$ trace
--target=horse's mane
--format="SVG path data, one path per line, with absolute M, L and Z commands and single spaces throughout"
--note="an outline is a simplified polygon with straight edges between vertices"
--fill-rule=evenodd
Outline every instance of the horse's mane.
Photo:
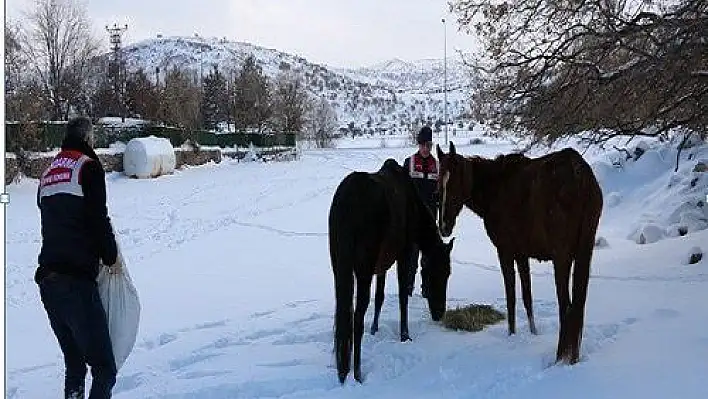
M 470 163 L 476 167 L 480 167 L 487 172 L 486 175 L 493 175 L 497 180 L 506 178 L 510 174 L 518 171 L 520 167 L 526 166 L 531 159 L 520 153 L 513 153 L 509 154 L 500 154 L 493 158 L 486 158 L 478 155 L 470 156 L 462 156 L 462 159 L 464 159 L 465 163 Z

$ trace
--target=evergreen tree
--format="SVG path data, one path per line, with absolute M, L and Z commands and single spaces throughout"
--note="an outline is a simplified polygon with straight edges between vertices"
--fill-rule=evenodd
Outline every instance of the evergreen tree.
M 126 84 L 126 105 L 128 109 L 128 114 L 137 117 L 150 120 L 154 120 L 158 118 L 158 114 L 160 106 L 160 100 L 156 86 L 150 80 L 144 71 L 141 69 L 128 77 Z
M 215 65 L 213 70 L 203 79 L 203 98 L 201 106 L 201 110 L 203 121 L 203 127 L 208 130 L 215 130 L 221 122 L 227 121 L 228 117 L 228 98 L 226 82 L 224 77 Z
M 267 77 L 264 75 L 261 67 L 257 65 L 255 57 L 251 55 L 244 62 L 243 66 L 234 83 L 234 107 L 235 125 L 237 130 L 244 131 L 247 129 L 256 129 L 260 132 L 264 129 L 272 113 L 269 84 Z

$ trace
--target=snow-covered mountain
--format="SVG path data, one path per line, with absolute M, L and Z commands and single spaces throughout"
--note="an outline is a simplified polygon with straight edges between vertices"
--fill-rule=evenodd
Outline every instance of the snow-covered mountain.
M 413 61 L 406 61 L 398 59 L 393 59 L 364 68 L 340 70 L 342 73 L 356 80 L 367 82 L 371 84 L 394 88 L 399 92 L 425 93 L 440 92 L 445 88 L 445 61 L 441 59 L 428 59 Z M 455 58 L 449 57 L 447 61 L 447 84 L 448 90 L 458 90 L 470 85 L 470 77 L 465 72 L 463 64 Z
M 442 60 L 426 60 L 410 62 L 395 59 L 362 69 L 338 69 L 310 62 L 303 57 L 246 43 L 230 41 L 224 38 L 182 37 L 160 37 L 143 41 L 124 47 L 123 57 L 130 72 L 142 68 L 149 76 L 163 80 L 166 69 L 176 66 L 192 70 L 196 78 L 206 75 L 214 66 L 227 75 L 236 73 L 242 63 L 250 54 L 254 55 L 266 75 L 273 78 L 281 71 L 291 71 L 301 74 L 311 94 L 318 97 L 323 96 L 333 104 L 342 126 L 353 123 L 364 130 L 379 129 L 393 133 L 397 130 L 406 130 L 419 119 L 435 122 L 444 116 L 443 83 L 444 77 Z M 462 65 L 449 57 L 448 62 L 448 109 L 449 119 L 455 121 L 465 112 L 467 103 L 465 92 L 469 79 L 465 77 Z

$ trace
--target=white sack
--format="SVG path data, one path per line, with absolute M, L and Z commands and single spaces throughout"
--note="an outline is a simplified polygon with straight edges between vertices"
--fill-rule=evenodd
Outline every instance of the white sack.
M 108 327 L 117 369 L 120 369 L 131 352 L 135 343 L 138 331 L 141 308 L 137 291 L 128 272 L 119 245 L 117 263 L 121 268 L 121 274 L 109 274 L 107 266 L 101 265 L 97 279 L 98 288 L 102 303 L 107 316 Z
M 170 141 L 165 138 L 160 138 L 153 136 L 131 139 L 126 146 L 123 157 L 124 174 L 140 178 L 146 178 L 157 177 L 161 175 L 173 173 L 176 167 L 176 155 Z

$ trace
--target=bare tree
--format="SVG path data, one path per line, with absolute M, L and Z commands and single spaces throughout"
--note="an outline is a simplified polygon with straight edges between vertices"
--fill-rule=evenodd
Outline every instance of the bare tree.
M 24 151 L 43 151 L 47 149 L 41 147 L 42 141 L 42 132 L 39 124 L 46 118 L 47 114 L 48 104 L 42 100 L 42 87 L 36 82 L 29 80 L 22 82 L 20 86 L 15 88 L 12 93 L 6 93 L 6 121 L 11 121 L 18 124 L 16 129 L 8 130 L 7 139 L 7 145 L 8 151 L 14 152 L 19 155 Z
M 309 138 L 314 141 L 316 148 L 326 148 L 331 147 L 334 143 L 334 135 L 338 127 L 338 121 L 336 113 L 328 101 L 322 96 L 312 108 L 308 124 L 309 129 L 308 134 Z
M 83 86 L 86 81 L 91 58 L 98 54 L 99 44 L 91 33 L 85 5 L 73 0 L 35 0 L 34 9 L 27 13 L 27 24 L 20 41 L 23 50 L 32 64 L 32 69 L 41 84 L 52 107 L 52 118 L 57 119 L 67 119 L 70 109 L 82 94 Z
M 15 128 L 7 130 L 7 147 L 9 151 L 14 152 L 20 157 L 20 162 L 26 161 L 23 155 L 24 151 L 41 150 L 41 134 L 38 123 L 46 116 L 46 104 L 43 100 L 41 87 L 37 83 L 23 73 L 28 64 L 23 54 L 21 44 L 18 39 L 19 30 L 12 22 L 6 21 L 5 26 L 5 120 L 16 123 Z
M 4 56 L 5 68 L 5 84 L 6 98 L 16 90 L 22 84 L 22 69 L 26 67 L 27 62 L 22 53 L 22 49 L 19 42 L 19 31 L 12 21 L 5 20 L 5 33 L 4 37 L 5 43 L 5 52 Z
M 175 67 L 167 72 L 165 79 L 164 89 L 162 93 L 164 112 L 164 116 L 167 122 L 172 125 L 185 130 L 184 139 L 194 139 L 195 131 L 201 126 L 201 115 L 200 111 L 201 97 L 201 92 L 200 88 L 194 81 L 188 72 L 182 69 Z
M 275 128 L 283 132 L 294 132 L 299 134 L 303 133 L 307 115 L 312 105 L 306 88 L 303 82 L 302 77 L 291 72 L 282 72 L 277 76 L 271 97 L 273 101 L 273 124 Z
M 473 105 L 476 117 L 499 128 L 532 133 L 537 140 L 551 140 L 585 131 L 596 132 L 595 141 L 602 141 L 619 134 L 656 136 L 679 126 L 706 133 L 708 121 L 708 0 L 679 0 L 668 3 L 620 0 L 517 0 L 513 1 L 457 0 L 450 6 L 462 28 L 478 33 L 486 53 L 470 63 L 481 74 Z

